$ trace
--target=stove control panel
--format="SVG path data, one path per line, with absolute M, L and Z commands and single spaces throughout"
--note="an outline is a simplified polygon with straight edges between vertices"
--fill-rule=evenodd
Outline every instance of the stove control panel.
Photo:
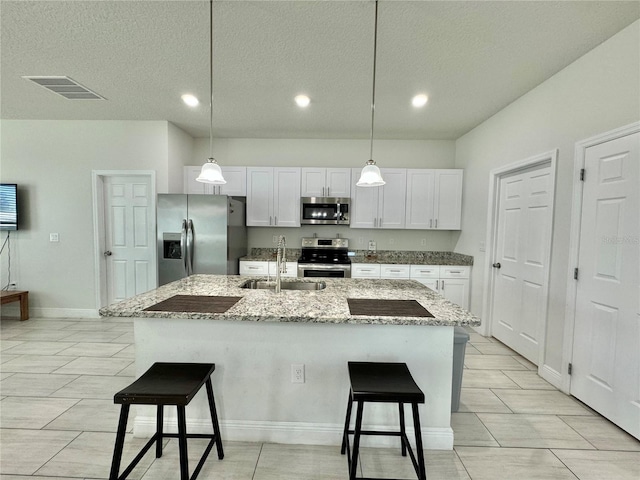
M 336 248 L 344 249 L 348 249 L 348 239 L 344 238 L 324 238 L 308 237 L 306 238 L 302 238 L 302 248 L 329 248 L 338 249 Z

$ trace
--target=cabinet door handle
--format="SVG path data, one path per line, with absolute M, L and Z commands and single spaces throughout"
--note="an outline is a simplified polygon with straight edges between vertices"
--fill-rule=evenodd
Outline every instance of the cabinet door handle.
M 445 287 L 445 282 L 443 279 L 441 282 L 441 290 L 444 291 Z
M 327 195 L 329 198 L 330 194 L 330 187 L 327 187 Z
M 374 228 L 378 227 L 377 226 L 377 218 L 374 218 Z
M 274 226 L 275 224 L 277 227 L 278 223 L 277 216 L 273 217 L 275 218 Z
M 272 225 L 272 216 L 270 216 L 269 219 L 269 225 Z
M 322 195 L 325 196 L 325 187 L 322 187 Z
M 438 219 L 435 219 L 435 228 L 438 228 Z
M 433 219 L 430 219 L 430 223 L 429 228 L 432 228 L 433 226 Z

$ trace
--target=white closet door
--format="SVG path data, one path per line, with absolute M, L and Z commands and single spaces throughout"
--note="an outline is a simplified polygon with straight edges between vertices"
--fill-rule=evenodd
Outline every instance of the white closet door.
M 639 148 L 640 144 L 640 132 L 588 148 L 586 152 L 580 239 L 579 265 L 572 364 L 571 393 L 585 403 L 636 437 L 640 439 L 640 308 L 639 304 L 640 264 L 639 192 L 640 188 Z
M 498 221 L 494 275 L 492 333 L 497 338 L 535 364 L 539 362 L 541 336 L 546 318 L 547 298 L 546 280 L 548 276 L 549 231 L 552 227 L 551 207 L 553 199 L 553 185 L 550 164 L 540 166 L 503 177 L 500 181 L 500 193 L 498 209 Z

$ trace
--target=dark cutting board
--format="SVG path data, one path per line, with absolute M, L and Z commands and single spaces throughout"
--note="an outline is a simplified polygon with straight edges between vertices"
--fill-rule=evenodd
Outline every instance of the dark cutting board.
M 392 300 L 370 299 L 355 299 L 349 298 L 347 299 L 351 315 L 382 316 L 415 317 L 433 317 L 433 315 L 415 300 Z
M 243 297 L 219 296 L 176 295 L 143 310 L 148 311 L 183 312 L 200 313 L 224 313 L 239 301 Z

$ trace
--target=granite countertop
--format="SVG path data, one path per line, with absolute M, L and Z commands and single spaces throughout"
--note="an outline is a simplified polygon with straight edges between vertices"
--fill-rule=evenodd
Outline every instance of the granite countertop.
M 408 280 L 346 279 L 323 278 L 327 288 L 316 291 L 304 291 L 284 290 L 277 294 L 271 290 L 255 290 L 239 288 L 241 284 L 253 277 L 216 275 L 193 275 L 124 301 L 100 309 L 100 316 L 118 317 L 194 319 L 269 322 L 333 323 L 405 325 L 448 326 L 469 325 L 480 326 L 480 319 L 416 281 Z M 416 300 L 431 313 L 434 317 L 420 317 L 351 315 L 346 298 L 405 300 Z M 243 297 L 224 313 L 167 312 L 143 310 L 175 295 L 222 296 Z M 283 283 L 290 281 L 311 281 L 298 279 L 282 279 Z
M 372 254 L 365 250 L 355 250 L 355 256 L 349 257 L 353 263 L 396 264 L 423 265 L 442 265 L 473 266 L 473 257 L 459 253 L 439 251 L 378 251 Z M 239 259 L 242 261 L 275 261 L 276 257 L 275 249 L 267 248 L 253 248 L 250 254 Z M 291 249 L 287 248 L 286 255 L 288 261 L 297 261 L 301 254 L 301 249 Z

